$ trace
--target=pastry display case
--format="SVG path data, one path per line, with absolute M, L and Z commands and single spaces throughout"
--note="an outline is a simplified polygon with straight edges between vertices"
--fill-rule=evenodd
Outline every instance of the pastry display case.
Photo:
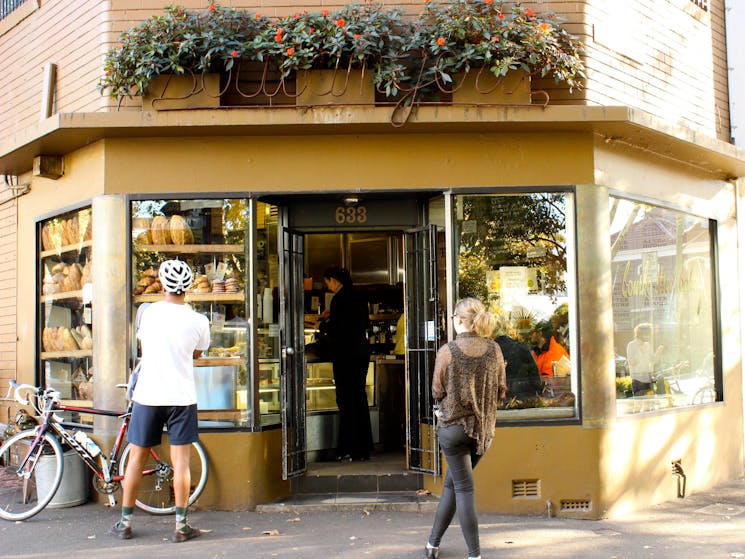
M 186 296 L 186 304 L 210 319 L 211 343 L 209 350 L 194 361 L 200 424 L 204 427 L 225 427 L 244 426 L 248 425 L 251 402 L 247 392 L 250 331 L 247 310 L 246 282 L 248 258 L 246 236 L 250 223 L 248 202 L 244 199 L 218 199 L 214 200 L 148 200 L 132 202 L 132 301 L 135 332 L 138 316 L 148 304 L 164 298 L 158 276 L 158 268 L 163 261 L 176 258 L 188 262 L 196 277 Z M 136 360 L 139 351 L 136 346 L 132 351 Z
M 59 391 L 62 399 L 77 406 L 88 407 L 92 406 L 94 384 L 93 355 L 92 290 L 92 212 L 90 207 L 62 214 L 39 223 L 38 257 L 39 315 L 38 347 L 40 384 Z M 72 422 L 88 423 L 92 420 L 83 414 L 64 418 Z

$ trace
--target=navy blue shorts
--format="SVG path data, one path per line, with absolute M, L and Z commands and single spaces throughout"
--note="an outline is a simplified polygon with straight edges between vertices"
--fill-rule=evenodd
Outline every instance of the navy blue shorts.
M 159 445 L 161 441 L 164 425 L 168 432 L 171 445 L 185 445 L 198 441 L 198 430 L 197 405 L 183 406 L 147 406 L 135 402 L 127 435 L 128 442 L 138 446 L 147 448 Z

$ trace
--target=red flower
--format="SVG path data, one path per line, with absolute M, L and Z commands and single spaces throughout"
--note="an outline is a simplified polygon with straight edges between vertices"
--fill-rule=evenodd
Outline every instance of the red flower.
M 446 42 L 445 38 L 441 37 L 438 37 L 436 43 L 441 47 L 445 45 L 446 43 Z
M 310 28 L 310 33 L 315 33 L 315 28 L 313 27 Z
M 357 40 L 359 40 L 361 38 L 361 34 L 354 34 L 354 38 Z
M 295 52 L 295 49 L 291 47 L 286 50 L 286 54 L 289 56 L 293 56 Z
M 501 11 L 498 15 L 498 18 L 501 20 L 505 19 L 504 18 L 503 12 L 502 14 Z
M 330 12 L 329 11 L 328 9 L 323 9 L 325 10 L 322 10 L 321 14 L 324 16 L 328 16 Z
M 213 12 L 215 12 L 216 8 L 214 4 L 210 4 L 208 7 L 208 11 Z
M 492 36 L 491 39 L 491 41 L 497 43 L 495 42 L 499 42 L 499 40 L 500 40 L 498 36 Z
M 526 9 L 525 11 L 525 15 L 528 17 L 535 17 L 536 14 L 530 9 Z
M 342 27 L 345 25 L 345 20 L 343 19 L 339 19 L 335 22 L 337 26 Z
M 299 13 L 295 13 L 294 18 L 295 20 L 299 20 L 301 16 L 300 15 Z
M 237 58 L 239 56 L 239 52 L 237 50 L 233 50 L 231 54 L 231 55 L 233 58 Z
M 259 13 L 257 13 L 253 16 L 257 19 L 259 19 L 261 16 L 261 14 Z
M 484 3 L 488 5 L 492 5 L 493 4 L 493 0 L 484 0 Z

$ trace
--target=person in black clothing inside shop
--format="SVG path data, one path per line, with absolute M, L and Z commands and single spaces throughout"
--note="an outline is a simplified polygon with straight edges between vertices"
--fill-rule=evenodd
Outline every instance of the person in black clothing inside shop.
M 367 305 L 353 290 L 351 276 L 348 270 L 337 267 L 330 267 L 324 273 L 324 278 L 327 288 L 334 293 L 330 306 L 321 316 L 325 319 L 320 326 L 321 331 L 329 336 L 334 378 L 336 389 L 336 400 L 339 411 L 339 429 L 337 449 L 337 459 L 341 461 L 358 460 L 362 461 L 369 460 L 373 447 L 372 431 L 365 386 L 370 357 L 370 348 L 367 336 L 369 317 Z
M 507 400 L 515 397 L 522 399 L 533 397 L 542 393 L 543 384 L 535 361 L 528 346 L 514 339 L 503 333 L 497 336 L 495 340 L 499 346 L 506 362 Z

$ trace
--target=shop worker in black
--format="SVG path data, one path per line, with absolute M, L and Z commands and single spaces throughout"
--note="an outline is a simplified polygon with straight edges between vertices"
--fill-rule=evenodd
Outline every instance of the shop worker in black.
M 336 401 L 340 412 L 337 451 L 337 459 L 341 461 L 369 460 L 373 448 L 372 431 L 365 386 L 370 357 L 370 348 L 367 336 L 369 325 L 369 317 L 367 303 L 354 292 L 349 271 L 338 267 L 330 267 L 324 273 L 324 278 L 327 288 L 334 294 L 329 307 L 323 314 L 325 319 L 320 328 L 329 337 L 336 391 Z

